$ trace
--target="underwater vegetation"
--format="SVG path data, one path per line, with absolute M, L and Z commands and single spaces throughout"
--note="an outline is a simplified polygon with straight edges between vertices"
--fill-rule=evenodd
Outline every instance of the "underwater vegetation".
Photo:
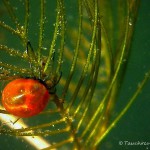
M 22 146 L 24 148 L 33 149 L 33 147 L 37 149 L 67 149 L 88 150 L 101 149 L 101 146 L 107 149 L 113 149 L 111 143 L 107 143 L 104 147 L 103 142 L 106 137 L 110 135 L 112 130 L 125 115 L 131 106 L 142 92 L 146 83 L 148 82 L 150 75 L 149 69 L 145 71 L 141 79 L 129 93 L 125 93 L 123 85 L 127 82 L 126 75 L 128 71 L 128 67 L 131 51 L 131 46 L 133 39 L 133 35 L 140 5 L 140 0 L 127 0 L 123 2 L 120 0 L 84 0 L 72 1 L 58 0 L 54 1 L 42 0 L 33 1 L 25 0 L 19 0 L 15 1 L 9 0 L 3 0 L 0 3 L 0 89 L 1 87 L 0 99 L 3 100 L 5 86 L 16 79 L 23 78 L 26 86 L 27 80 L 31 79 L 39 82 L 46 87 L 46 93 L 48 90 L 48 103 L 43 101 L 45 109 L 31 116 L 32 115 L 24 115 L 24 110 L 20 116 L 16 113 L 13 114 L 1 104 L 0 107 L 0 131 L 1 137 L 5 136 L 6 140 L 12 139 L 18 142 L 18 149 Z M 36 101 L 40 96 L 41 88 L 39 91 L 34 93 L 34 100 L 36 106 Z M 12 84 L 10 88 L 15 89 L 17 86 Z M 21 140 L 29 142 L 21 145 Z M 21 100 L 15 97 L 11 100 Z M 47 99 L 41 99 L 47 101 Z

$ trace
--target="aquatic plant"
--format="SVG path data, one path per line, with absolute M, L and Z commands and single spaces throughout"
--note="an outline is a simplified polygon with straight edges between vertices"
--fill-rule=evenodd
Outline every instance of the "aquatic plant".
M 44 137 L 50 145 L 44 149 L 62 148 L 79 149 L 96 149 L 105 137 L 124 115 L 130 107 L 143 88 L 149 77 L 149 73 L 146 73 L 145 77 L 140 83 L 136 90 L 126 103 L 121 111 L 114 115 L 114 111 L 116 107 L 118 98 L 124 77 L 129 56 L 131 42 L 139 5 L 139 1 L 132 0 L 123 2 L 119 1 L 94 0 L 62 1 L 64 0 L 50 1 L 43 0 L 37 1 L 21 0 L 14 2 L 7 0 L 3 0 L 3 4 L 1 7 L 1 18 L 0 25 L 1 29 L 0 62 L 0 83 L 2 90 L 8 82 L 19 77 L 39 79 L 49 86 L 48 90 L 51 95 L 49 103 L 46 109 L 40 114 L 34 117 L 21 119 L 17 118 L 12 121 L 11 118 L 9 123 L 3 119 L 4 125 L 1 126 L 0 131 L 1 135 L 24 137 L 24 136 L 33 137 L 37 136 Z M 3 108 L 1 108 L 2 115 L 12 116 Z M 5 126 L 12 122 L 12 129 Z M 15 127 L 17 123 L 21 123 L 21 128 Z M 25 121 L 28 126 L 23 126 L 21 122 Z

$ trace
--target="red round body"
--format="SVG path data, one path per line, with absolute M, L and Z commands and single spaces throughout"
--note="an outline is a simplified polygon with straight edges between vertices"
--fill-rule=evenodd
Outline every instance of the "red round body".
M 21 78 L 20 79 L 16 79 L 7 84 L 2 93 L 2 103 L 5 108 L 9 113 L 22 118 L 29 117 L 39 114 L 42 110 L 43 111 L 48 102 L 50 96 L 48 91 L 46 87 L 41 83 L 38 80 Z

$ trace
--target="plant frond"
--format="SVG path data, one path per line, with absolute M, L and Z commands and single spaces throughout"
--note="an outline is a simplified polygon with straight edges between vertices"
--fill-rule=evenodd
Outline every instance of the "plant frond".
M 50 98 L 49 103 L 45 110 L 38 115 L 31 118 L 21 119 L 29 125 L 20 128 L 14 127 L 17 123 L 21 125 L 18 118 L 10 128 L 4 125 L 0 126 L 0 134 L 4 135 L 24 138 L 25 137 L 40 136 L 49 142 L 50 146 L 44 147 L 43 150 L 56 148 L 59 149 L 67 148 L 72 149 L 94 149 L 98 148 L 102 141 L 125 114 L 142 90 L 149 79 L 150 73 L 148 72 L 122 110 L 118 112 L 118 114 L 115 118 L 112 114 L 116 107 L 126 68 L 127 63 L 130 55 L 130 48 L 139 6 L 139 1 L 129 0 L 123 3 L 118 0 L 114 9 L 113 6 L 113 1 L 103 0 L 88 0 L 68 1 L 60 0 L 54 1 L 42 0 L 32 1 L 26 0 L 21 5 L 24 9 L 20 10 L 20 4 L 12 2 L 8 0 L 2 0 L 8 14 L 4 14 L 0 23 L 0 27 L 4 35 L 4 39 L 0 45 L 0 87 L 2 91 L 6 82 L 20 77 L 27 78 L 32 78 L 38 80 L 45 85 L 50 94 Z M 0 110 L 0 115 L 12 116 L 2 107 Z M 19 16 L 19 11 L 23 12 L 23 18 Z M 9 15 L 9 19 L 5 16 Z

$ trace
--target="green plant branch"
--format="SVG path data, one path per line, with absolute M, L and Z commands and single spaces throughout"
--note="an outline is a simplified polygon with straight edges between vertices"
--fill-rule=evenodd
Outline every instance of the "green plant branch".
M 26 46 L 26 44 L 28 37 L 27 38 L 28 34 L 29 20 L 30 9 L 28 8 L 30 7 L 29 4 L 29 0 L 25 0 L 25 15 L 24 26 L 25 36 L 24 40 L 25 39 L 24 43 Z
M 109 125 L 107 129 L 99 139 L 98 138 L 96 142 L 95 140 L 94 146 L 96 147 L 104 138 L 110 131 L 118 122 L 122 117 L 123 116 L 124 116 L 127 111 L 131 106 L 137 97 L 141 92 L 143 88 L 149 79 L 150 77 L 150 72 L 146 73 L 144 78 L 143 80 L 139 85 L 137 89 L 133 95 L 130 100 L 127 104 L 125 108 L 121 111 L 114 121 Z
M 73 59 L 70 70 L 69 74 L 66 80 L 66 82 L 63 89 L 62 95 L 62 99 L 65 99 L 66 94 L 70 83 L 74 72 L 76 66 L 77 60 L 79 49 L 81 38 L 82 24 L 82 0 L 78 0 L 79 14 L 79 19 L 78 32 L 78 36 L 76 44 L 76 46 Z
M 85 79 L 86 73 L 87 73 L 90 62 L 91 56 L 92 58 L 92 53 L 93 51 L 96 38 L 97 30 L 98 13 L 97 10 L 97 0 L 94 1 L 95 7 L 95 14 L 93 26 L 92 38 L 88 54 L 86 62 L 82 72 L 81 76 L 77 85 L 74 93 L 69 104 L 66 109 L 67 112 L 69 112 L 69 111 L 73 105 L 75 101 L 77 96 L 82 84 L 84 79 Z
M 14 48 L 9 48 L 5 45 L 0 45 L 0 50 L 3 51 L 7 52 L 10 56 L 17 56 L 23 59 L 27 59 L 27 57 L 22 53 L 17 50 L 13 49 Z
M 59 74 L 60 74 L 61 70 L 61 68 L 63 61 L 64 45 L 65 43 L 65 19 L 64 6 L 65 8 L 64 4 L 64 0 L 59 0 L 60 10 L 60 15 L 61 13 L 60 20 L 60 24 L 61 30 L 60 37 L 61 35 L 60 47 L 59 56 L 57 62 L 56 75 Z
M 51 150 L 51 149 L 59 147 L 65 145 L 65 144 L 73 142 L 73 140 L 74 139 L 70 138 L 69 139 L 62 141 L 52 145 L 52 146 L 42 149 L 43 150 Z
M 78 124 L 77 125 L 76 130 L 78 131 L 84 119 L 85 118 L 89 108 L 90 108 L 91 101 L 93 97 L 94 92 L 97 82 L 99 70 L 100 62 L 100 56 L 101 50 L 96 48 L 95 46 L 95 49 L 97 49 L 96 52 L 96 56 L 95 61 L 93 65 L 94 68 L 93 75 L 91 73 L 91 76 L 90 74 L 91 79 L 89 83 L 90 86 L 86 86 L 89 87 L 89 92 L 87 91 L 88 94 L 87 95 L 85 98 L 86 100 L 85 99 L 86 103 L 85 105 L 86 107 L 84 109 L 83 115 L 82 115 L 80 120 Z M 82 101 L 84 100 L 83 98 Z M 92 71 L 90 72 L 92 73 Z
M 11 5 L 9 0 L 3 0 L 3 2 L 5 5 L 9 14 L 9 15 L 11 18 L 13 22 L 19 30 L 20 27 L 18 21 L 18 20 Z
M 85 135 L 93 123 L 94 121 L 97 117 L 97 116 L 101 114 L 101 112 L 104 108 L 104 105 L 106 108 L 105 104 L 107 100 L 113 86 L 116 81 L 118 75 L 121 68 L 122 62 L 125 54 L 126 46 L 127 39 L 129 32 L 128 34 L 129 30 L 128 28 L 129 28 L 128 22 L 129 24 L 129 11 L 128 13 L 127 18 L 127 22 L 126 20 L 127 24 L 125 34 L 125 35 L 124 39 L 121 53 L 119 61 L 117 66 L 113 77 L 109 86 L 103 99 L 98 107 L 98 108 L 95 112 L 95 113 L 89 123 L 86 127 L 83 133 L 82 132 L 82 137 L 85 136 Z
M 41 1 L 40 8 L 40 22 L 39 31 L 39 35 L 38 50 L 37 49 L 38 56 L 38 63 L 40 66 L 41 62 L 41 51 L 43 43 L 44 31 L 45 16 L 45 0 L 39 0 Z
M 18 36 L 18 37 L 22 39 L 22 36 L 21 36 L 19 31 L 14 29 L 8 25 L 1 21 L 0 22 L 0 26 L 9 31 L 13 34 Z
M 52 41 L 50 46 L 49 53 L 46 63 L 44 68 L 44 72 L 46 72 L 48 67 L 52 62 L 52 57 L 55 51 L 54 46 L 55 48 L 56 41 L 58 34 L 59 25 L 60 13 L 60 5 L 59 0 L 57 0 L 57 13 L 55 27 Z
M 26 69 L 24 69 L 17 67 L 13 65 L 8 64 L 1 62 L 0 61 L 0 66 L 4 68 L 8 68 L 5 70 L 10 69 L 17 72 L 18 73 L 22 74 L 26 74 L 26 75 L 31 73 L 30 70 Z
M 1 134 L 6 135 L 10 135 L 22 137 L 20 136 L 50 136 L 58 134 L 65 133 L 69 131 L 68 128 L 66 128 L 64 129 L 56 130 L 52 131 L 50 130 L 40 131 L 36 131 L 26 132 L 28 131 L 24 132 L 19 132 L 21 131 L 18 132 L 14 130 L 12 130 L 0 129 Z

